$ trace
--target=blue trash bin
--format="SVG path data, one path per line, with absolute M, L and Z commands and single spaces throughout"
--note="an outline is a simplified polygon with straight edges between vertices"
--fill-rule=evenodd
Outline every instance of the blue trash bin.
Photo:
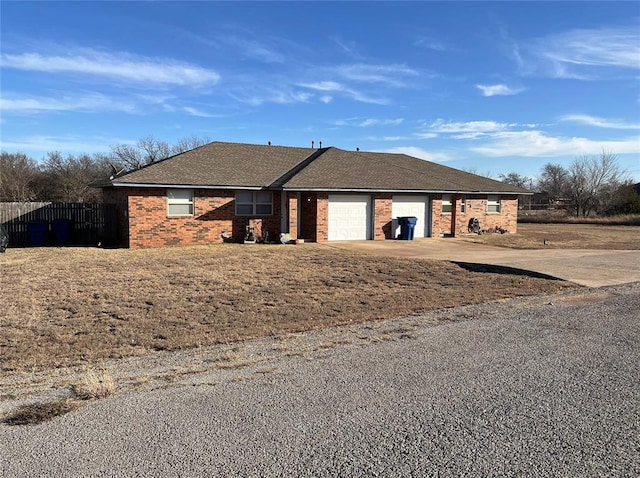
M 56 244 L 61 246 L 70 244 L 69 243 L 71 224 L 71 222 L 66 219 L 57 219 L 53 221 L 52 225 L 55 241 Z
M 401 229 L 399 239 L 402 240 L 414 240 L 414 234 L 415 226 L 417 223 L 417 217 L 409 216 L 404 217 L 399 217 L 398 220 Z
M 27 226 L 30 241 L 33 246 L 41 246 L 45 245 L 47 241 L 48 223 L 45 221 L 30 221 Z

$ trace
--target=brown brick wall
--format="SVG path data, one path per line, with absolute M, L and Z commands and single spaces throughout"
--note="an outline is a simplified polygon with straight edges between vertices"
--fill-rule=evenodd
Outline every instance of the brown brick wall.
M 287 192 L 288 210 L 288 232 L 292 238 L 298 238 L 298 193 Z
M 301 231 L 298 231 L 298 236 L 306 241 L 316 241 L 317 231 L 317 219 L 318 203 L 317 194 L 313 193 L 302 193 L 299 206 L 300 216 Z
M 317 217 L 316 240 L 318 242 L 328 242 L 328 193 L 321 192 L 317 194 Z
M 500 195 L 501 213 L 487 213 L 487 195 L 466 195 L 466 213 L 461 213 L 461 196 L 452 196 L 454 211 L 450 214 L 441 213 L 442 205 L 442 195 L 434 195 L 432 204 L 433 236 L 455 235 L 468 234 L 468 223 L 471 218 L 478 218 L 482 229 L 486 230 L 491 228 L 500 227 L 512 233 L 517 232 L 517 209 L 518 201 L 517 196 Z M 452 230 L 452 219 L 455 219 L 455 229 Z
M 274 215 L 268 216 L 235 216 L 235 193 L 231 190 L 194 190 L 194 215 L 186 217 L 168 217 L 167 211 L 166 188 L 127 188 L 128 197 L 129 231 L 129 248 L 159 247 L 173 245 L 187 245 L 223 242 L 222 234 L 230 235 L 234 242 L 242 242 L 247 226 L 254 227 L 256 234 L 261 235 L 266 231 L 272 240 L 276 240 L 280 232 L 280 196 L 276 192 L 273 196 Z
M 374 218 L 373 239 L 376 240 L 392 239 L 392 195 L 379 193 L 374 196 Z

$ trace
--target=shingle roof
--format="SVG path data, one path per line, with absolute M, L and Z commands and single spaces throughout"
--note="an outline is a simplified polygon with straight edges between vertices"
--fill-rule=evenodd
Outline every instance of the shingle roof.
M 160 185 L 212 186 L 267 187 L 314 153 L 317 149 L 218 142 L 214 142 L 152 164 L 114 179 L 112 185 L 128 185 L 137 184 Z
M 499 192 L 524 193 L 528 191 L 514 186 L 403 154 L 360 152 L 351 152 L 329 147 L 326 151 L 284 185 L 284 189 L 360 189 L 373 190 L 451 192 Z
M 394 191 L 527 193 L 527 190 L 462 171 L 402 154 L 345 151 L 332 147 L 321 149 L 214 142 L 150 165 L 117 178 L 110 183 L 114 186 L 141 185 L 157 186 L 161 185 L 252 188 L 256 187 L 292 190 L 349 190 Z

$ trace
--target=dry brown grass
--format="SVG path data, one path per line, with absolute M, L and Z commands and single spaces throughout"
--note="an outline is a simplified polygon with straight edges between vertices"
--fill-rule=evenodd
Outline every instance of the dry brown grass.
M 99 371 L 93 370 L 88 370 L 85 374 L 81 382 L 73 386 L 73 390 L 76 397 L 82 400 L 89 400 L 106 398 L 114 394 L 116 390 L 115 382 L 111 374 L 107 371 L 103 370 Z
M 23 425 L 33 425 L 47 421 L 70 412 L 82 406 L 82 403 L 72 399 L 63 399 L 49 402 L 39 403 L 34 403 L 20 406 L 4 417 L 3 416 L 2 422 L 8 425 L 16 426 Z
M 220 245 L 142 250 L 114 250 L 75 248 L 10 249 L 0 256 L 0 373 L 43 370 L 63 366 L 91 366 L 109 358 L 143 355 L 155 350 L 172 350 L 236 341 L 254 337 L 279 335 L 354 322 L 403 316 L 434 309 L 497 300 L 514 296 L 553 292 L 574 285 L 525 275 L 469 271 L 448 262 L 376 257 L 325 248 L 310 244 L 299 246 L 247 246 L 226 244 Z
M 640 250 L 640 226 L 622 226 L 579 224 L 518 224 L 518 234 L 491 234 L 463 236 L 463 240 L 482 243 L 490 245 L 520 249 L 540 249 L 545 248 L 578 249 L 636 250 Z

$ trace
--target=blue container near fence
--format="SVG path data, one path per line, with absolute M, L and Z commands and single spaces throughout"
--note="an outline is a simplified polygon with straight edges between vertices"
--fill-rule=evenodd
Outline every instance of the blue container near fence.
M 47 241 L 48 223 L 45 221 L 30 221 L 28 224 L 28 230 L 29 238 L 31 245 L 36 246 L 41 246 L 45 245 Z
M 52 224 L 55 241 L 56 244 L 61 246 L 70 244 L 69 243 L 71 226 L 71 222 L 66 219 L 58 219 L 54 220 Z

